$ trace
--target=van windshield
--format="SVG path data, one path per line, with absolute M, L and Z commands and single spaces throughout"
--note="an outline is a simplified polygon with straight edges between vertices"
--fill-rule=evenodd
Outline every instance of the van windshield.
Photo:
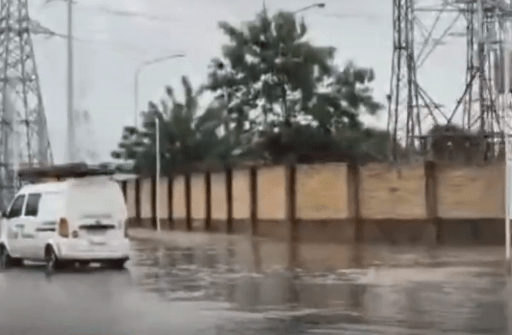
M 113 219 L 124 215 L 125 209 L 123 196 L 118 184 L 111 182 L 93 182 L 91 183 L 77 183 L 70 188 L 67 204 L 68 209 L 72 215 L 80 219 Z

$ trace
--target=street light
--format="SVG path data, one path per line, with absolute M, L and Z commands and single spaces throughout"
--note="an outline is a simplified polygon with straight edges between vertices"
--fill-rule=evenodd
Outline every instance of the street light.
M 183 54 L 172 54 L 172 55 L 161 57 L 146 61 L 142 62 L 136 69 L 135 73 L 134 88 L 134 122 L 136 129 L 138 126 L 138 86 L 139 76 L 142 69 L 147 66 L 163 62 L 167 60 L 176 58 L 180 58 L 186 56 Z
M 157 209 L 156 214 L 157 231 L 160 232 L 161 230 L 160 214 L 159 210 L 160 200 L 160 137 L 159 120 L 158 113 L 155 113 L 155 122 L 156 142 L 155 146 L 156 163 L 156 182 L 155 199 Z M 175 54 L 171 55 L 157 58 L 143 62 L 136 68 L 135 75 L 134 89 L 135 101 L 134 112 L 135 110 L 135 127 L 138 128 L 138 86 L 139 76 L 142 69 L 146 66 L 152 65 L 158 63 L 171 59 L 184 57 L 184 54 Z
M 323 8 L 327 5 L 324 3 L 316 3 L 299 9 L 293 12 L 295 14 L 299 13 L 300 12 L 305 11 L 312 8 Z
M 155 113 L 156 141 L 156 173 L 155 180 L 156 184 L 155 193 L 156 191 L 155 197 L 155 201 L 157 209 L 156 211 L 157 231 L 159 232 L 161 231 L 160 208 L 160 151 L 160 139 L 159 118 L 158 113 Z

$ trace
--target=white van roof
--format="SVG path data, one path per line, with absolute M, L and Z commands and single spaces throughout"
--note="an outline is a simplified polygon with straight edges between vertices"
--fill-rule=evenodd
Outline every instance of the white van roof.
M 78 184 L 82 181 L 93 179 L 95 180 L 102 179 L 108 182 L 116 182 L 107 176 L 96 176 L 92 177 L 87 177 L 76 179 L 69 179 L 62 181 L 56 181 L 46 182 L 31 184 L 24 185 L 17 193 L 35 193 L 58 192 L 65 191 L 71 186 Z
M 69 185 L 70 184 L 66 181 L 61 181 L 63 182 L 52 182 L 33 184 L 26 185 L 21 188 L 18 193 L 37 193 L 54 192 L 63 191 L 67 189 Z

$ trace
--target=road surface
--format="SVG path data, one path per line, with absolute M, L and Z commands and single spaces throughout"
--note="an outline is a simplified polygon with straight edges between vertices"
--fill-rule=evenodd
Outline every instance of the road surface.
M 148 241 L 133 241 L 132 259 L 124 272 L 93 268 L 60 272 L 47 279 L 41 265 L 30 265 L 0 273 L 0 334 L 50 335 L 129 334 L 145 335 L 176 334 L 378 334 L 509 334 L 509 305 L 512 289 L 501 268 L 493 262 L 464 266 L 381 268 L 290 273 L 277 269 L 258 275 L 247 273 L 238 265 L 230 261 L 234 253 L 202 245 L 196 247 L 172 246 L 164 247 Z

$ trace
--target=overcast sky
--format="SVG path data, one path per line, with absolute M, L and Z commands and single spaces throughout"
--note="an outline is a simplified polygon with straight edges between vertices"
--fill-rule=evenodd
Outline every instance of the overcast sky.
M 234 24 L 251 19 L 263 7 L 260 0 L 76 0 L 74 34 L 83 41 L 75 41 L 75 108 L 89 110 L 92 120 L 92 136 L 84 141 L 95 146 L 102 160 L 109 160 L 111 151 L 116 148 L 123 125 L 134 125 L 134 70 L 141 61 L 180 52 L 185 53 L 186 58 L 172 60 L 145 68 L 140 78 L 139 109 L 143 109 L 149 100 L 159 101 L 165 85 L 172 84 L 181 94 L 180 75 L 188 75 L 196 88 L 205 79 L 207 66 L 211 58 L 220 55 L 221 45 L 227 41 L 217 27 L 217 23 L 224 20 Z M 374 68 L 377 76 L 374 86 L 376 99 L 384 103 L 390 84 L 392 40 L 392 0 L 325 0 L 326 8 L 309 10 L 303 13 L 309 28 L 308 39 L 318 45 L 330 45 L 337 48 L 337 62 L 341 65 L 352 58 L 358 65 Z M 46 39 L 40 36 L 34 36 L 35 51 L 53 151 L 56 162 L 61 162 L 65 159 L 66 91 L 66 45 L 64 40 L 58 38 Z M 419 80 L 433 98 L 442 104 L 452 106 L 463 91 L 465 62 L 464 40 L 451 40 L 436 49 L 419 73 Z M 59 33 L 66 33 L 66 7 L 64 2 L 56 1 L 44 6 L 43 0 L 32 0 L 31 15 L 45 26 Z M 267 7 L 271 13 L 280 9 L 295 10 L 313 3 L 306 0 L 267 0 Z M 138 12 L 139 16 L 115 15 L 103 9 Z M 367 122 L 385 126 L 386 110 L 378 117 Z M 450 21 L 447 16 L 437 30 L 439 34 Z M 434 20 L 424 16 L 426 22 Z

